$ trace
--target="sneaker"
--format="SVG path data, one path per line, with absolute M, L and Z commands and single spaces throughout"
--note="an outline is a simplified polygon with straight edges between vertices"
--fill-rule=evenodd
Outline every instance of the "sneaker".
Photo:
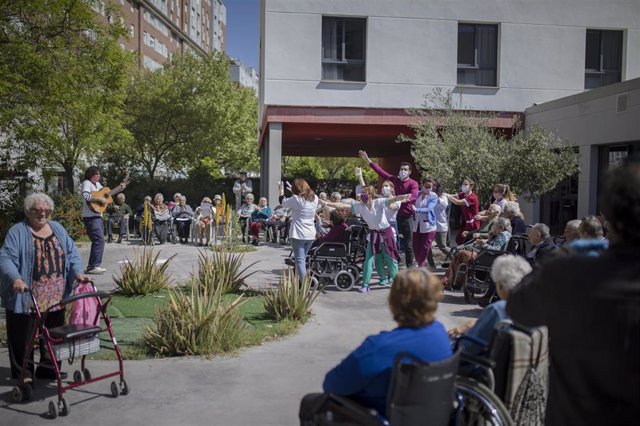
M 391 282 L 388 280 L 386 279 L 379 282 L 380 286 L 385 287 L 389 287 L 391 286 Z
M 99 267 L 96 267 L 88 269 L 85 272 L 88 274 L 99 275 L 104 274 L 102 273 L 106 272 L 106 269 Z
M 259 241 L 255 239 L 252 241 L 252 245 L 257 246 L 259 245 Z
M 360 293 L 366 293 L 370 292 L 370 290 L 369 286 L 363 286 L 357 291 Z

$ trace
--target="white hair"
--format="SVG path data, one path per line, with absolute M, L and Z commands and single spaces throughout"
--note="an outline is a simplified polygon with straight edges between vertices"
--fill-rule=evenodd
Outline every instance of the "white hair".
M 491 271 L 491 277 L 497 286 L 499 286 L 507 292 L 511 291 L 516 285 L 520 283 L 522 279 L 532 271 L 532 267 L 523 257 L 514 255 L 504 255 L 497 257 L 493 263 Z
M 340 201 L 342 197 L 340 193 L 336 191 L 332 193 L 331 194 L 330 198 L 335 200 Z
M 25 214 L 39 202 L 45 203 L 49 206 L 51 210 L 54 210 L 54 201 L 46 194 L 42 192 L 36 192 L 27 196 L 24 201 L 24 210 Z
M 495 213 L 499 214 L 502 212 L 502 208 L 497 204 L 491 204 L 487 210 L 490 211 L 497 212 Z
M 535 223 L 532 228 L 536 230 L 539 234 L 542 239 L 547 239 L 550 235 L 550 230 L 548 226 L 546 224 L 542 223 Z
M 502 227 L 503 231 L 512 232 L 512 229 L 510 221 L 508 219 L 501 217 L 499 218 L 498 218 L 494 224 L 496 224 Z
M 505 205 L 504 210 L 504 214 L 507 216 L 514 217 L 519 216 L 521 212 L 520 211 L 519 203 L 514 201 L 507 201 Z

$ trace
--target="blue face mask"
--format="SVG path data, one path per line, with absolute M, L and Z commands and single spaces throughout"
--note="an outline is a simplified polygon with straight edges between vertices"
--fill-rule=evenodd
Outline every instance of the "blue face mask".
M 361 202 L 366 204 L 368 202 L 369 198 L 367 193 L 364 192 L 360 194 L 361 196 Z

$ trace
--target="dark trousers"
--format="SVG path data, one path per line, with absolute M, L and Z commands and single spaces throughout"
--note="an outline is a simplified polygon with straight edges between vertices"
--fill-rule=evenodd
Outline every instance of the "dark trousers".
M 435 238 L 435 242 L 437 246 L 443 254 L 448 255 L 451 249 L 447 245 L 447 241 L 448 231 L 443 232 L 436 232 Z M 435 266 L 435 262 L 433 256 L 433 250 L 430 250 L 427 258 L 429 266 Z
M 413 266 L 414 261 L 414 252 L 412 242 L 412 217 L 402 217 L 398 216 L 397 219 L 398 233 L 403 236 L 405 249 L 405 259 L 407 267 Z
M 83 220 L 87 234 L 92 244 L 91 243 L 90 255 L 88 265 L 88 270 L 101 265 L 105 243 L 103 234 L 104 230 L 103 221 L 101 217 L 83 217 Z
M 178 235 L 180 239 L 188 239 L 190 235 L 190 229 L 192 220 L 190 219 L 188 220 L 175 220 L 174 222 L 176 225 Z
M 6 310 L 6 322 L 8 346 L 12 378 L 16 379 L 20 377 L 27 343 L 30 344 L 34 329 L 36 325 L 35 317 L 28 314 L 17 314 L 10 310 Z M 48 313 L 45 317 L 45 327 L 50 328 L 64 325 L 65 313 L 64 309 Z M 42 340 L 40 342 L 40 362 L 43 367 L 51 366 L 48 355 L 46 346 Z M 28 370 L 32 378 L 34 372 L 33 365 L 33 353 L 32 350 L 29 357 Z M 47 359 L 45 362 L 45 353 Z

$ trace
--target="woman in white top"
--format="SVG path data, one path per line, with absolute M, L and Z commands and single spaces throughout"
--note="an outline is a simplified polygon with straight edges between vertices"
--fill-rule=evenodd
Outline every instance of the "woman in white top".
M 306 275 L 306 256 L 316 236 L 316 230 L 314 222 L 315 217 L 318 206 L 319 199 L 305 180 L 301 178 L 296 178 L 291 185 L 287 181 L 287 189 L 293 194 L 290 198 L 282 198 L 281 205 L 291 210 L 289 230 L 289 239 L 292 246 L 295 263 L 295 268 L 299 278 L 302 281 Z M 280 196 L 284 197 L 284 186 L 282 182 L 278 183 Z
M 386 208 L 396 202 L 407 202 L 412 194 L 407 194 L 389 198 L 380 198 L 374 199 L 375 191 L 374 186 L 366 186 L 361 194 L 361 200 L 351 205 L 340 203 L 325 203 L 330 207 L 351 209 L 353 214 L 359 214 L 369 227 L 370 232 L 368 239 L 365 257 L 363 264 L 363 278 L 362 286 L 359 292 L 368 293 L 373 267 L 374 256 L 381 256 L 382 260 L 388 271 L 388 276 L 392 281 L 398 272 L 398 254 L 396 241 L 391 227 L 387 219 Z
M 496 184 L 493 189 L 492 196 L 494 200 L 492 203 L 498 205 L 501 209 L 501 211 L 504 211 L 507 202 L 513 202 L 518 200 L 514 192 L 512 192 L 508 184 Z M 475 217 L 477 219 L 483 221 L 487 218 L 488 214 L 487 210 L 478 213 Z
M 444 193 L 442 185 L 440 182 L 436 182 L 433 189 L 438 197 L 434 210 L 436 222 L 436 229 L 435 242 L 438 248 L 443 254 L 448 255 L 450 249 L 447 244 L 447 240 L 449 229 L 450 204 L 448 199 Z M 436 266 L 433 256 L 433 250 L 430 250 L 427 258 L 429 266 L 434 267 Z
M 415 257 L 418 267 L 423 267 L 431 250 L 431 246 L 436 234 L 436 220 L 434 211 L 438 198 L 436 194 L 432 192 L 434 179 L 430 177 L 426 177 L 422 179 L 421 192 L 412 207 L 415 213 L 413 224 L 413 240 L 412 240 Z

